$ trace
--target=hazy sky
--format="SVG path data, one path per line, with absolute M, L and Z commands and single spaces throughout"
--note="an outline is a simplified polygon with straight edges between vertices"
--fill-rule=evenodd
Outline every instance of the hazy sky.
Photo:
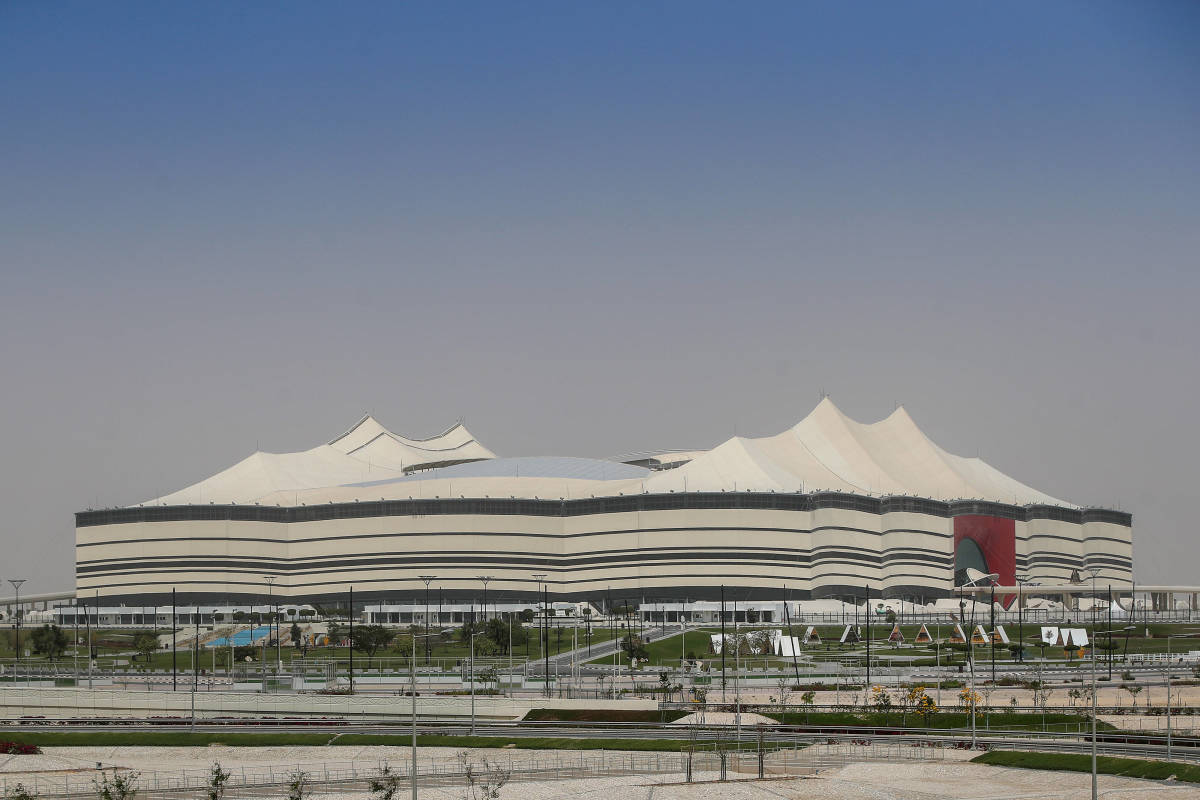
M 733 434 L 773 434 L 802 418 L 826 391 L 851 416 L 874 421 L 901 402 L 933 439 L 1060 498 L 1132 511 L 1138 580 L 1200 583 L 1196 521 L 1200 323 L 1200 3 L 765 3 L 110 3 L 7 0 L 0 11 L 0 577 L 27 577 L 26 592 L 73 587 L 73 511 L 139 502 L 200 480 L 258 449 L 300 450 L 333 438 L 368 410 L 402 434 L 433 435 L 460 417 L 499 455 L 610 455 L 650 448 L 711 446 Z

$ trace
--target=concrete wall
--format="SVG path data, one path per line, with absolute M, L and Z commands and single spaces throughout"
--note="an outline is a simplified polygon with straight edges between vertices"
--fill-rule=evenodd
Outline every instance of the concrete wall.
M 0 692 L 0 715 L 7 717 L 33 716 L 52 718 L 97 717 L 106 718 L 191 717 L 191 692 L 56 688 L 2 688 Z M 299 717 L 349 717 L 359 719 L 409 717 L 412 698 L 399 696 L 288 694 L 268 694 L 200 691 L 194 695 L 197 718 L 278 716 Z M 653 710 L 658 707 L 654 700 L 586 700 L 478 697 L 475 704 L 477 718 L 515 720 L 533 708 L 594 709 L 612 708 Z M 470 696 L 431 697 L 418 696 L 418 715 L 469 719 L 471 712 Z

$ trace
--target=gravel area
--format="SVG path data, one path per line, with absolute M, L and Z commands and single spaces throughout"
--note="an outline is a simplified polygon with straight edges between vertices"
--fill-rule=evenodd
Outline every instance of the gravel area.
M 717 785 L 715 773 L 696 773 L 696 784 L 682 784 L 679 773 L 511 783 L 500 792 L 502 800 L 538 800 L 556 798 L 602 798 L 608 800 L 688 800 L 692 798 L 820 798 L 824 800 L 976 800 L 1040 798 L 1083 800 L 1090 795 L 1090 776 L 1084 773 L 1059 773 L 988 766 L 964 763 L 971 753 L 947 752 L 945 760 L 926 762 L 853 763 L 824 769 L 814 776 L 731 781 Z M 283 768 L 300 764 L 311 773 L 319 773 L 322 763 L 355 761 L 361 770 L 383 761 L 399 763 L 409 756 L 406 747 L 306 747 L 250 748 L 217 746 L 200 748 L 50 748 L 41 756 L 0 757 L 0 775 L 10 786 L 38 771 L 44 778 L 62 770 L 78 770 L 76 786 L 95 770 L 95 762 L 147 771 L 205 770 L 217 759 L 230 770 L 268 765 Z M 1100 776 L 1100 793 L 1108 800 L 1137 800 L 1158 792 L 1163 800 L 1200 798 L 1200 786 Z M 421 797 L 430 800 L 461 800 L 466 794 L 463 785 L 421 787 Z M 555 751 L 475 750 L 472 754 L 493 759 L 556 757 Z M 341 789 L 313 793 L 322 800 L 363 800 L 369 796 L 364 789 Z M 453 762 L 459 750 L 451 748 L 421 748 L 421 761 Z

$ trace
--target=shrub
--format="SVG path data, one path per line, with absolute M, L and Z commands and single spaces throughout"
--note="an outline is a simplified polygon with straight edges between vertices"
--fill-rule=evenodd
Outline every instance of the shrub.
M 0 741 L 0 754 L 11 755 L 34 755 L 43 753 L 41 748 L 36 745 L 20 743 L 13 741 Z

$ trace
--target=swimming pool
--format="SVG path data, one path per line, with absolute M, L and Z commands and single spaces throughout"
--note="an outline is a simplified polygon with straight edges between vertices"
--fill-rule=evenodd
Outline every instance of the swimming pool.
M 235 633 L 232 637 L 232 645 L 236 647 L 247 646 L 259 638 L 268 634 L 273 628 L 269 625 L 257 627 L 251 630 L 245 630 Z M 206 647 L 228 647 L 231 643 L 228 637 L 222 637 L 207 643 Z

